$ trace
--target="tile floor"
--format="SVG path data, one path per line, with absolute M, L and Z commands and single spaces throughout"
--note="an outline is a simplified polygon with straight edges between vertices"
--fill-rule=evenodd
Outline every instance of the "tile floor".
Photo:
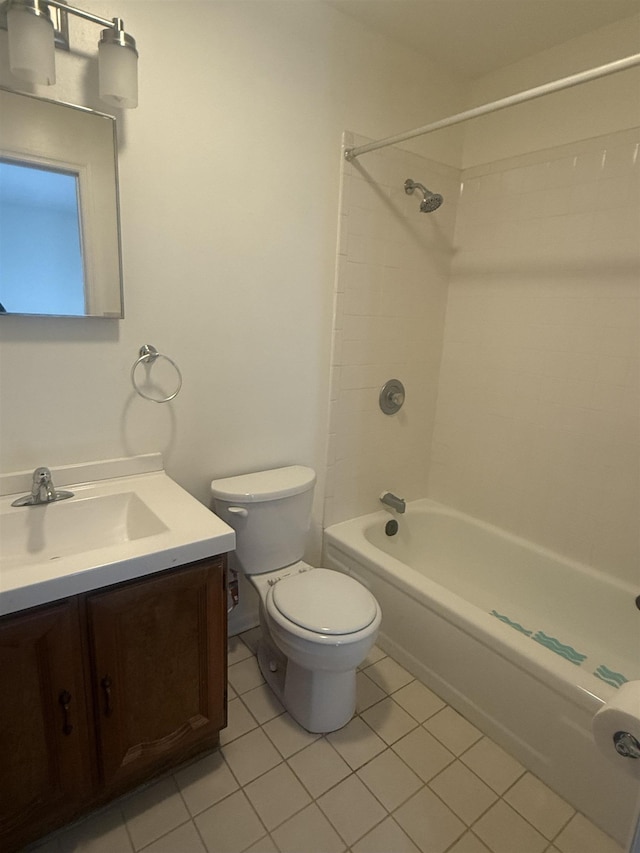
M 377 647 L 358 671 L 358 713 L 345 728 L 324 736 L 309 734 L 291 719 L 263 681 L 254 655 L 256 628 L 229 642 L 229 725 L 221 734 L 220 748 L 35 846 L 33 852 L 148 853 L 624 853 L 615 843 Z

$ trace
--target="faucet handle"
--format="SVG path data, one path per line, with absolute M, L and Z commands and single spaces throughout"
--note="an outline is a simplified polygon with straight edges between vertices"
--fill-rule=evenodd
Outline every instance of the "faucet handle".
M 53 483 L 50 469 L 45 466 L 40 466 L 34 470 L 32 477 L 32 482 L 31 493 L 13 501 L 11 506 L 37 506 L 68 498 L 73 497 L 73 492 L 60 490 L 56 490 Z
M 33 480 L 31 493 L 36 502 L 41 503 L 49 502 L 56 499 L 56 493 L 52 481 L 50 469 L 43 466 L 35 469 L 33 475 Z

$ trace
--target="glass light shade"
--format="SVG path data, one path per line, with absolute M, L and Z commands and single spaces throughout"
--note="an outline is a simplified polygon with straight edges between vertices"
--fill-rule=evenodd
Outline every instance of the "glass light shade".
M 137 61 L 138 57 L 135 49 L 116 42 L 100 41 L 99 46 L 99 95 L 101 100 L 113 106 L 120 108 L 136 108 L 138 103 Z
M 50 85 L 55 84 L 55 53 L 53 24 L 49 18 L 41 14 L 35 14 L 27 8 L 17 6 L 8 8 L 7 17 L 9 64 L 11 73 L 21 79 L 31 83 Z

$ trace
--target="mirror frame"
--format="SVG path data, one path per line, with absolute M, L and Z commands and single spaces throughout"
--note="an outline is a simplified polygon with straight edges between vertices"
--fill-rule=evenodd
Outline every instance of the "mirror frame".
M 116 120 L 113 116 L 80 106 L 0 87 L 0 157 L 18 164 L 71 172 L 77 176 L 79 189 L 80 225 L 84 275 L 85 313 L 81 315 L 0 312 L 2 317 L 95 317 L 123 319 L 124 311 Z

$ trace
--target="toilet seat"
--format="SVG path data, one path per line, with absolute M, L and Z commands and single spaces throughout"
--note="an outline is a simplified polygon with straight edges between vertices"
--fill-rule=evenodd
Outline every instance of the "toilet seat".
M 311 633 L 334 636 L 354 634 L 364 630 L 374 622 L 379 611 L 376 600 L 366 588 L 347 575 L 329 569 L 313 569 L 283 578 L 273 585 L 269 598 L 275 615 Z

